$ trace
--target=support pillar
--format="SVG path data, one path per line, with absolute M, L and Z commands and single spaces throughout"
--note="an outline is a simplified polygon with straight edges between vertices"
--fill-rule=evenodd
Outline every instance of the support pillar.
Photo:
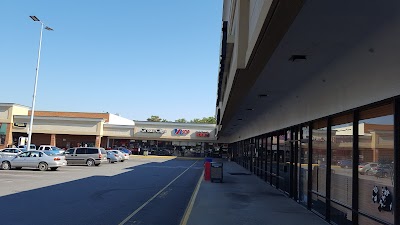
M 50 145 L 52 146 L 56 146 L 56 134 L 51 134 Z
M 101 143 L 101 136 L 98 135 L 96 136 L 95 147 L 100 147 Z
M 6 129 L 5 147 L 8 147 L 10 144 L 12 147 L 13 143 L 13 139 L 12 130 L 13 130 L 12 128 L 12 124 L 8 123 L 10 124 L 3 124 L 4 127 L 4 125 L 7 126 Z

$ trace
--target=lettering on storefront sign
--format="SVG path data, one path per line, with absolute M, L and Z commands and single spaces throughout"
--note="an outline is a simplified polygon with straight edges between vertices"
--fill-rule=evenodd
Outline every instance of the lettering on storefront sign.
M 198 131 L 197 133 L 196 131 L 196 136 L 199 137 L 209 137 L 210 135 L 210 133 L 208 132 Z
M 190 133 L 190 130 L 184 129 L 174 129 L 174 134 L 177 135 L 185 135 Z
M 156 129 L 142 128 L 140 132 L 145 133 L 158 133 L 162 134 L 166 133 L 166 130 L 164 129 Z
M 14 126 L 17 127 L 26 127 L 27 125 L 27 123 L 14 123 Z

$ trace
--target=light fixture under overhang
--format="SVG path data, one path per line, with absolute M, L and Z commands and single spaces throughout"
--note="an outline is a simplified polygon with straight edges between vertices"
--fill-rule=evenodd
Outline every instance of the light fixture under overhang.
M 306 55 L 293 55 L 289 58 L 290 59 L 288 60 L 293 62 L 297 60 L 306 60 Z
M 240 121 L 244 119 L 238 118 L 240 119 L 236 119 Z
M 269 97 L 269 94 L 259 94 L 258 97 L 260 98 Z
M 249 111 L 253 111 L 255 109 L 251 108 L 248 108 L 245 110 Z

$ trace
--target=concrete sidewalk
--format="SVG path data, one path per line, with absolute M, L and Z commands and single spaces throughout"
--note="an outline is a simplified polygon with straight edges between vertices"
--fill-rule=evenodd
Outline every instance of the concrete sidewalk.
M 288 224 L 303 225 L 324 225 L 329 224 L 322 219 L 294 201 L 283 195 L 283 193 L 277 190 L 254 175 L 232 175 L 229 173 L 241 173 L 250 174 L 250 172 L 234 162 L 224 162 L 224 183 L 206 181 L 202 181 L 193 205 L 192 209 L 188 210 L 188 225 L 223 225 L 227 224 L 232 225 L 284 225 Z

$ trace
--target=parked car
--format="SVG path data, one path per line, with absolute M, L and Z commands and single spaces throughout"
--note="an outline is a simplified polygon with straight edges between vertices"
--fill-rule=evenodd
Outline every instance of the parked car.
M 161 156 L 171 156 L 172 154 L 172 152 L 170 150 L 166 149 L 159 149 L 156 153 L 156 155 Z
M 36 145 L 35 144 L 31 144 L 30 146 L 30 150 L 29 148 L 28 150 L 26 145 L 20 145 L 17 147 L 23 151 L 34 150 L 36 150 Z
M 53 171 L 57 170 L 59 167 L 68 165 L 66 160 L 64 156 L 57 155 L 49 153 L 45 153 L 44 151 L 39 151 L 35 150 L 33 151 L 29 151 L 23 152 L 13 157 L 0 158 L 1 168 L 4 170 L 8 170 L 12 168 L 21 169 L 22 167 L 37 168 L 42 171 L 46 171 L 50 168 Z
M 378 164 L 378 166 L 371 172 L 375 173 L 373 175 L 379 178 L 383 178 L 392 177 L 394 173 L 393 168 L 393 164 Z
M 1 156 L 6 157 L 10 157 L 15 156 L 23 152 L 21 149 L 15 148 L 4 148 L 6 149 L 1 149 L 0 152 L 0 158 Z
M 131 155 L 132 153 L 132 151 L 124 147 L 118 147 L 117 150 L 119 150 L 127 154 Z
M 138 155 L 142 154 L 142 150 L 141 147 L 134 147 L 132 150 L 132 154 L 134 155 Z
M 374 168 L 378 166 L 378 163 L 374 162 L 369 162 L 361 164 L 360 163 L 358 170 L 361 175 L 368 174 L 366 175 L 371 175 L 375 172 L 371 171 L 375 169 Z
M 40 148 L 39 146 L 38 150 L 47 151 L 53 151 L 57 153 L 58 154 L 64 154 L 65 150 L 59 148 L 55 146 L 47 145 L 40 145 Z
M 107 153 L 105 149 L 104 148 L 88 147 L 78 147 L 76 148 L 72 148 L 68 149 L 65 153 L 66 160 L 68 161 L 68 165 L 82 165 L 86 164 L 88 166 L 98 166 L 102 163 L 107 162 Z
M 337 164 L 339 166 L 342 168 L 352 168 L 352 163 L 353 163 L 351 159 L 346 159 L 344 160 L 339 160 Z
M 107 150 L 113 152 L 118 155 L 119 161 L 122 162 L 123 162 L 127 159 L 129 159 L 129 155 L 118 150 Z
M 122 155 L 124 159 L 125 160 L 129 160 L 129 153 L 123 152 L 125 151 L 118 150 Z
M 111 151 L 107 151 L 107 159 L 109 163 L 114 163 L 119 161 L 118 159 L 118 155 L 115 153 Z

